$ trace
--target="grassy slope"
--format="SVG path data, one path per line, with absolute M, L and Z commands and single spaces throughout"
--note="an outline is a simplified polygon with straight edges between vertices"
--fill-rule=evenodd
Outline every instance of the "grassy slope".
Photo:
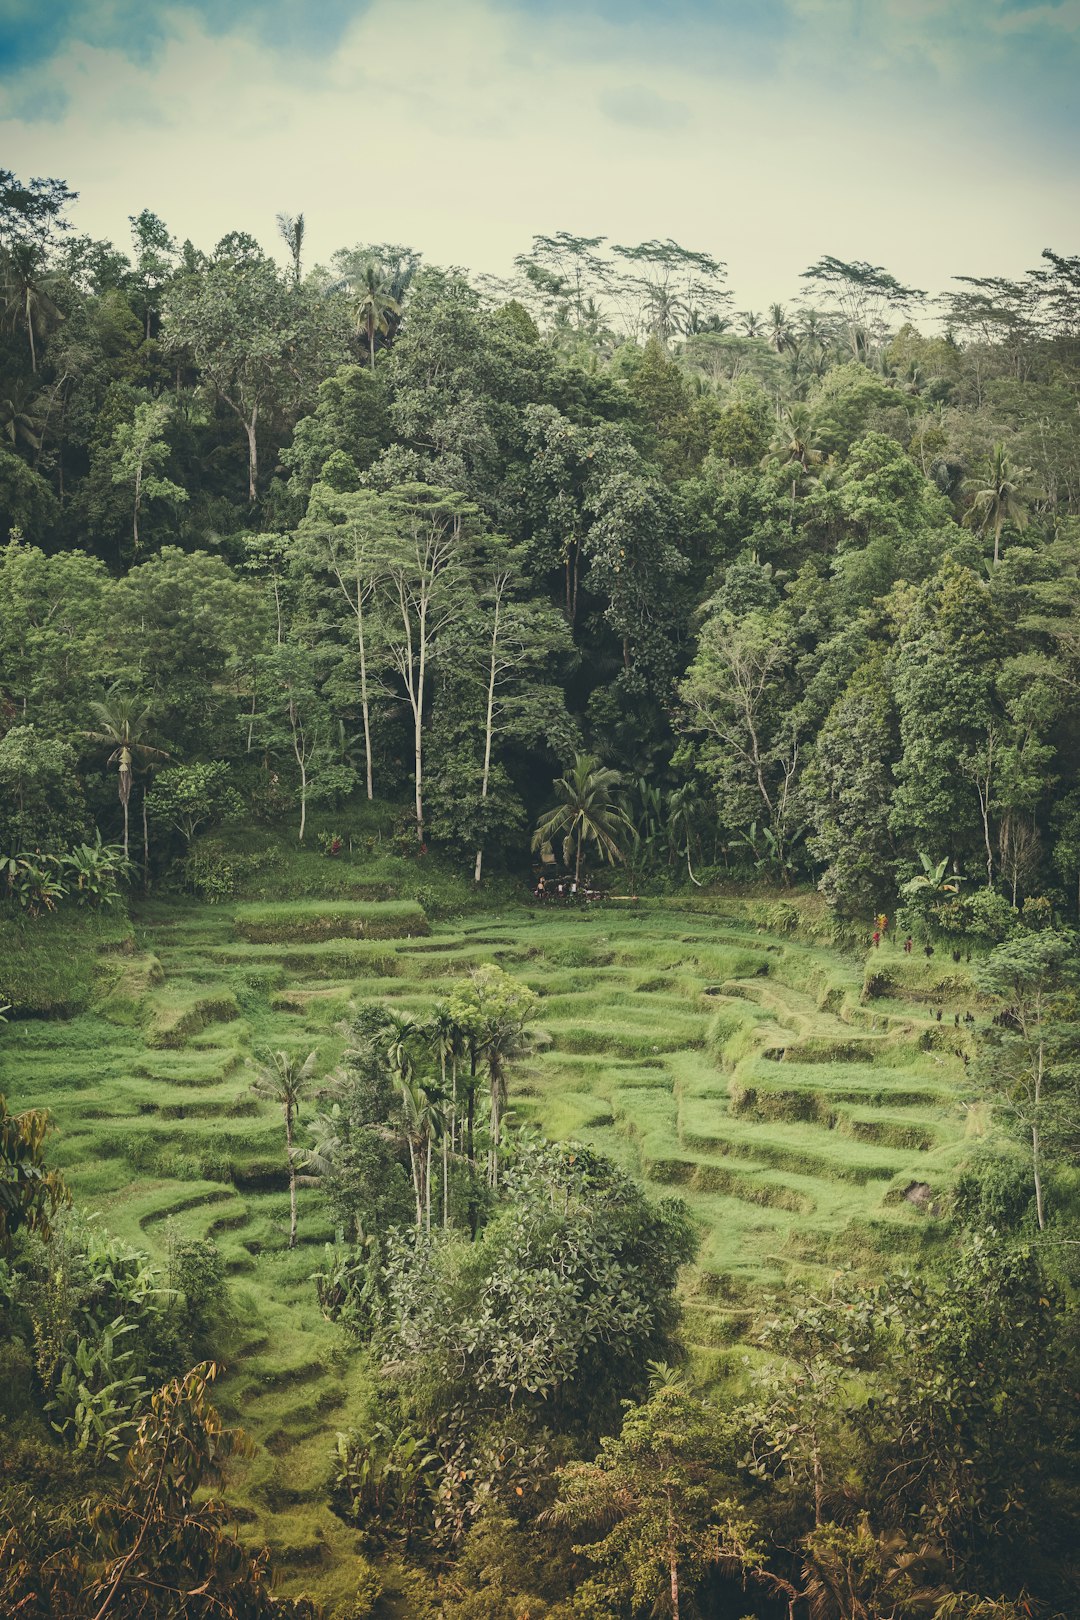
M 953 1000 L 939 1025 L 932 1004 L 963 987 L 963 972 L 934 996 L 941 969 L 879 951 L 872 968 L 893 967 L 882 1002 L 864 1001 L 860 971 L 825 950 L 755 933 L 733 905 L 706 916 L 659 908 L 581 912 L 512 908 L 419 932 L 415 907 L 377 907 L 384 928 L 399 939 L 312 938 L 311 906 L 297 907 L 295 928 L 276 902 L 272 942 L 249 940 L 251 909 L 157 902 L 137 909 L 133 938 L 120 926 L 86 940 L 100 955 L 95 1004 L 65 1021 L 16 1021 L 0 1044 L 0 1083 L 16 1105 L 48 1105 L 61 1128 L 53 1150 L 82 1202 L 99 1210 L 117 1234 L 162 1253 L 167 1222 L 220 1243 L 236 1309 L 221 1404 L 258 1442 L 257 1454 L 232 1491 L 255 1535 L 269 1539 L 290 1588 L 345 1597 L 357 1540 L 325 1508 L 329 1443 L 350 1418 L 349 1356 L 316 1307 L 310 1276 L 331 1233 L 310 1194 L 301 1203 L 301 1246 L 289 1254 L 281 1124 L 272 1107 L 251 1095 L 249 1061 L 254 1045 L 317 1049 L 327 1070 L 343 1046 L 339 1023 L 359 998 L 381 998 L 420 1013 L 472 964 L 494 959 L 538 990 L 543 1041 L 513 1087 L 515 1112 L 553 1135 L 585 1138 L 645 1178 L 655 1192 L 682 1192 L 702 1227 L 702 1250 L 686 1285 L 687 1331 L 703 1379 L 738 1376 L 740 1327 L 761 1291 L 796 1286 L 834 1267 L 934 1248 L 936 1222 L 903 1196 L 916 1182 L 947 1191 L 969 1135 L 962 1032 L 952 1026 Z M 334 868 L 334 898 L 349 890 L 348 869 Z

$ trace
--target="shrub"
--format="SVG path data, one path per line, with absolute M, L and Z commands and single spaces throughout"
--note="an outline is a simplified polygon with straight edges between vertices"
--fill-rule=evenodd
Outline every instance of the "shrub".
M 979 1228 L 989 1225 L 1001 1231 L 1014 1230 L 1019 1226 L 1032 1201 L 1033 1191 L 1030 1173 L 1026 1166 L 1011 1158 L 997 1153 L 984 1152 L 974 1158 L 958 1177 L 955 1192 L 955 1209 L 960 1220 L 968 1227 Z

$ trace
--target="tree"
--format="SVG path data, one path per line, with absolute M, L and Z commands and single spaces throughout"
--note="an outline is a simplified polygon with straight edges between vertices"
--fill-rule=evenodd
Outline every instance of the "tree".
M 326 485 L 320 483 L 314 488 L 306 517 L 300 531 L 300 539 L 314 543 L 320 565 L 326 568 L 335 582 L 354 624 L 364 745 L 366 795 L 370 801 L 373 797 L 373 775 L 369 663 L 373 601 L 386 573 L 392 542 L 396 533 L 393 510 L 386 498 L 368 490 L 337 494 Z
M 294 1127 L 303 1100 L 317 1069 L 318 1053 L 312 1050 L 301 1064 L 292 1054 L 280 1050 L 266 1054 L 259 1067 L 253 1087 L 257 1094 L 280 1107 L 284 1121 L 290 1196 L 290 1216 L 289 1249 L 295 1248 L 297 1233 L 297 1158 L 294 1143 Z
M 423 1027 L 424 1036 L 439 1067 L 441 1096 L 443 1104 L 440 1134 L 442 1153 L 442 1223 L 445 1228 L 449 1223 L 449 1158 L 456 1145 L 458 1092 L 457 1075 L 458 1063 L 464 1052 L 466 1033 L 448 1002 L 439 1002 Z M 450 1067 L 450 1083 L 448 1088 L 447 1077 L 448 1063 Z
M 115 1612 L 157 1612 L 220 1616 L 222 1620 L 264 1620 L 305 1610 L 271 1594 L 268 1550 L 246 1551 L 226 1529 L 229 1514 L 225 1503 L 205 1491 L 223 1482 L 230 1459 L 249 1457 L 252 1450 L 242 1431 L 226 1429 L 208 1395 L 219 1368 L 204 1362 L 155 1391 L 126 1461 L 124 1482 L 116 1498 L 104 1501 L 97 1520 L 102 1542 L 115 1548 L 92 1595 L 97 1620 Z M 176 1608 L 149 1610 L 162 1599 Z
M 1022 532 L 1028 525 L 1028 511 L 1023 492 L 1023 482 L 1029 474 L 1029 469 L 1015 467 L 1008 457 L 1004 444 L 999 442 L 994 447 L 986 473 L 983 477 L 967 480 L 967 487 L 972 493 L 971 504 L 964 518 L 965 525 L 984 535 L 993 534 L 993 564 L 996 569 L 1000 561 L 1000 539 L 1003 531 L 1008 525 Z
M 230 768 L 223 760 L 171 765 L 158 773 L 149 795 L 149 812 L 154 819 L 165 822 L 179 833 L 189 854 L 198 832 L 210 822 L 241 814 L 244 801 L 232 785 Z
M 538 1003 L 534 993 L 494 964 L 485 964 L 473 971 L 468 980 L 450 998 L 449 1011 L 455 1025 L 467 1034 L 474 1050 L 482 1059 L 488 1070 L 489 1092 L 489 1135 L 488 1180 L 493 1189 L 498 1183 L 502 1119 L 507 1099 L 508 1065 L 527 1050 L 526 1029 Z
M 386 553 L 383 574 L 387 613 L 386 642 L 390 664 L 399 678 L 408 701 L 413 723 L 414 799 L 417 843 L 424 845 L 423 760 L 425 715 L 430 669 L 440 635 L 458 613 L 466 542 L 480 515 L 474 506 L 459 495 L 421 485 L 406 485 L 390 490 L 387 501 L 393 525 L 393 540 Z
M 900 749 L 890 816 L 892 830 L 918 848 L 939 850 L 956 860 L 984 845 L 986 743 L 1000 716 L 994 682 L 1009 647 L 1009 630 L 987 584 L 949 556 L 936 574 L 922 585 L 904 622 L 895 651 L 893 687 L 899 723 Z M 958 768 L 961 761 L 971 761 L 971 770 Z
M 90 705 L 101 729 L 85 732 L 89 740 L 105 744 L 111 748 L 107 764 L 116 766 L 118 773 L 118 794 L 123 812 L 123 848 L 125 863 L 129 860 L 129 804 L 135 769 L 140 765 L 145 766 L 154 760 L 169 758 L 165 751 L 149 743 L 148 738 L 152 712 L 151 707 L 136 695 L 125 695 L 114 687 L 108 692 L 104 701 Z
M 138 554 L 140 547 L 139 518 L 144 500 L 162 499 L 175 504 L 188 502 L 186 489 L 159 475 L 171 452 L 164 433 L 172 416 L 172 405 L 165 399 L 138 404 L 133 422 L 121 424 L 113 436 L 113 451 L 117 459 L 112 475 L 113 483 L 133 488 L 132 520 L 134 552 Z
M 203 384 L 231 411 L 243 428 L 247 446 L 248 500 L 254 505 L 258 492 L 258 431 L 261 419 L 273 416 L 274 410 L 301 405 L 323 375 L 344 357 L 342 332 L 335 325 L 333 303 L 317 311 L 304 290 L 285 285 L 272 261 L 246 243 L 226 238 L 210 261 L 178 275 L 168 289 L 164 304 L 163 321 L 166 345 L 177 353 L 190 352 Z
M 292 262 L 293 285 L 297 288 L 301 283 L 303 245 L 305 234 L 305 219 L 303 214 L 292 215 L 286 212 L 279 212 L 276 217 L 276 221 L 278 232 L 288 248 Z
M 354 316 L 357 331 L 364 330 L 367 344 L 369 369 L 373 371 L 375 366 L 376 334 L 384 336 L 388 333 L 391 318 L 401 317 L 401 307 L 382 278 L 377 264 L 369 263 L 364 269 L 358 285 L 354 284 Z
M 46 1239 L 49 1234 L 51 1217 L 70 1202 L 70 1192 L 60 1172 L 47 1166 L 44 1147 L 52 1123 L 46 1110 L 34 1109 L 16 1115 L 10 1112 L 4 1095 L 0 1092 L 0 1258 L 10 1256 L 13 1239 L 20 1230 L 37 1232 Z
M 746 1576 L 758 1572 L 766 1555 L 746 1515 L 724 1494 L 723 1445 L 711 1412 L 665 1369 L 658 1370 L 650 1398 L 636 1407 L 628 1403 L 618 1438 L 604 1437 L 596 1461 L 570 1463 L 557 1473 L 558 1498 L 545 1517 L 550 1524 L 595 1536 L 578 1549 L 596 1570 L 579 1593 L 590 1614 L 604 1617 L 647 1612 L 675 1620 L 696 1609 L 693 1598 L 708 1571 L 715 1568 Z
M 58 284 L 56 273 L 48 269 L 44 251 L 36 242 L 23 238 L 0 250 L 0 283 L 4 300 L 3 318 L 10 327 L 24 326 L 28 340 L 32 372 L 38 372 L 37 338 L 48 328 L 64 319 L 63 315 L 55 300 Z
M 150 210 L 142 210 L 138 216 L 129 216 L 133 246 L 135 253 L 135 277 L 144 310 L 143 326 L 145 340 L 149 343 L 153 335 L 161 292 L 175 272 L 177 253 L 176 242 L 162 220 Z
M 678 1311 L 673 1292 L 680 1265 L 693 1255 L 697 1243 L 684 1207 L 677 1199 L 651 1203 L 631 1179 L 581 1143 L 548 1144 L 524 1140 L 506 1157 L 499 1194 L 474 1242 L 465 1231 L 431 1235 L 400 1232 L 387 1236 L 383 1294 L 378 1302 L 381 1353 L 437 1424 L 452 1413 L 475 1434 L 483 1423 L 515 1410 L 557 1431 L 593 1435 L 618 1416 L 621 1399 L 645 1393 L 649 1361 L 671 1355 Z
M 1076 937 L 1052 931 L 1016 934 L 973 965 L 973 980 L 981 991 L 994 997 L 1001 1009 L 997 1023 L 985 1037 L 978 1065 L 984 1081 L 1013 1121 L 1029 1137 L 1032 1175 L 1039 1230 L 1047 1225 L 1044 1173 L 1047 1152 L 1080 1134 L 1080 1025 L 1076 1018 L 1077 972 Z
M 717 601 L 700 632 L 696 654 L 679 689 L 681 704 L 677 722 L 680 729 L 705 741 L 701 763 L 717 784 L 723 823 L 736 833 L 762 815 L 771 837 L 775 862 L 786 881 L 790 873 L 790 849 L 798 832 L 796 783 L 800 760 L 799 716 L 790 696 L 791 632 L 781 612 L 755 608 L 739 617 Z
M 532 849 L 539 849 L 557 837 L 563 837 L 563 862 L 568 865 L 573 851 L 575 882 L 580 882 L 583 852 L 591 843 L 601 857 L 611 865 L 624 858 L 617 839 L 630 831 L 630 822 L 624 810 L 615 803 L 614 795 L 623 780 L 618 772 L 602 765 L 596 756 L 588 753 L 578 753 L 569 772 L 554 781 L 553 786 L 558 802 L 542 814 L 532 838 Z
M 879 346 L 885 337 L 885 318 L 894 311 L 906 313 L 926 298 L 924 291 L 904 285 L 882 267 L 859 261 L 846 262 L 830 255 L 826 255 L 802 273 L 802 279 L 810 281 L 830 302 L 845 324 L 853 356 L 857 359 L 867 359 L 872 346 Z
M 807 846 L 815 858 L 826 865 L 819 886 L 830 900 L 852 915 L 878 910 L 891 888 L 895 851 L 888 820 L 894 782 L 891 768 L 897 750 L 896 723 L 886 659 L 878 650 L 865 659 L 830 709 L 818 733 L 812 758 L 802 778 L 802 791 L 814 828 Z

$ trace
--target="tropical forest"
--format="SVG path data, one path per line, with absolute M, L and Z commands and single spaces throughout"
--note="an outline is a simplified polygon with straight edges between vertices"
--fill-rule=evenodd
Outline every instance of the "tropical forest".
M 997 221 L 929 288 L 872 259 L 809 254 L 782 301 L 755 308 L 719 256 L 712 214 L 693 237 L 527 232 L 500 276 L 378 236 L 379 188 L 356 197 L 354 235 L 317 254 L 302 211 L 193 241 L 147 206 L 112 241 L 82 229 L 80 187 L 29 168 L 0 176 L 0 1615 L 36 1620 L 1076 1620 L 1080 1576 L 1080 262 L 1060 240 L 1011 274 Z

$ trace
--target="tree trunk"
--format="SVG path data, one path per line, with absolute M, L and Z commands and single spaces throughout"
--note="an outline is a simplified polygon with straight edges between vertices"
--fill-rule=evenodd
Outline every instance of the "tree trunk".
M 672 1620 L 680 1620 L 680 1601 L 676 1533 L 671 1501 L 669 1495 L 668 1552 Z
M 444 1123 L 442 1140 L 442 1224 L 445 1230 L 448 1226 L 448 1174 L 449 1166 L 448 1137 L 446 1127 Z
M 144 783 L 141 806 L 142 814 L 143 848 L 143 862 L 144 892 L 148 892 L 149 880 L 149 853 L 147 807 L 146 799 L 147 795 L 146 784 Z
M 121 786 L 121 801 L 123 809 L 123 844 L 125 863 L 129 858 L 129 806 L 130 786 L 129 784 L 127 792 Z
M 490 1138 L 489 1161 L 489 1185 L 494 1189 L 497 1184 L 500 1131 L 499 1088 L 497 1076 L 492 1073 L 490 1087 Z
M 361 684 L 361 703 L 365 754 L 366 796 L 370 802 L 373 798 L 373 773 L 365 640 L 363 622 L 363 612 L 358 579 L 357 586 L 357 604 L 358 644 Z
M 250 420 L 243 422 L 248 443 L 249 501 L 253 506 L 257 498 L 257 485 L 258 459 L 256 433 L 256 425 L 258 413 L 257 404 L 252 412 Z
M 142 466 L 141 462 L 136 470 L 136 474 L 133 513 L 133 544 L 134 552 L 137 553 L 140 547 L 139 528 L 138 524 L 141 498 Z
M 575 862 L 575 884 L 580 884 L 580 872 L 582 849 L 582 837 L 580 828 L 576 847 Z
M 293 1148 L 293 1135 L 291 1110 L 286 1108 L 286 1128 L 287 1156 L 289 1168 L 290 1198 L 290 1226 L 289 1249 L 295 1248 L 297 1233 L 297 1210 L 296 1175 Z
M 414 1199 L 416 1210 L 416 1226 L 418 1233 L 422 1228 L 422 1205 L 418 1166 L 415 1145 L 412 1137 L 408 1135 L 407 1140 L 410 1162 L 410 1169 L 414 1192 Z
M 375 365 L 375 314 L 373 306 L 368 312 L 367 323 L 367 334 L 369 349 L 369 369 L 374 373 Z
M 32 371 L 35 375 L 37 370 L 33 325 L 33 320 L 29 292 L 27 292 L 26 313 L 28 334 L 32 365 Z
M 1038 1048 L 1035 1084 L 1035 1116 L 1032 1126 L 1033 1177 L 1035 1190 L 1038 1226 L 1040 1231 L 1045 1231 L 1045 1217 L 1044 1200 L 1041 1171 L 1041 1146 L 1039 1120 L 1045 1053 L 1044 1043 L 1040 1040 Z
M 289 698 L 289 714 L 294 752 L 301 778 L 301 813 L 299 831 L 299 842 L 304 843 L 306 827 L 307 773 L 306 766 L 307 754 L 295 699 Z
M 485 742 L 481 794 L 481 802 L 486 804 L 489 788 L 493 733 L 494 696 L 496 680 L 500 606 L 497 598 L 494 612 L 485 725 Z M 474 883 L 479 884 L 481 877 L 483 850 L 483 845 L 477 849 L 474 870 Z
M 423 710 L 426 670 L 426 609 L 423 605 L 420 610 L 419 629 L 419 667 L 416 682 L 416 694 L 413 706 L 414 716 L 414 758 L 415 812 L 418 844 L 422 846 L 424 841 L 424 832 L 422 786 Z
M 468 1093 L 466 1126 L 467 1158 L 469 1166 L 469 1197 L 468 1216 L 471 1240 L 476 1241 L 478 1227 L 478 1210 L 476 1198 L 476 1170 L 474 1129 L 475 1121 L 476 1072 L 477 1058 L 475 1043 L 470 1041 L 470 1069 L 471 1079 Z
M 425 1194 L 425 1221 L 426 1231 L 430 1234 L 431 1226 L 431 1191 L 432 1169 L 432 1155 L 433 1137 L 429 1127 L 426 1145 Z

